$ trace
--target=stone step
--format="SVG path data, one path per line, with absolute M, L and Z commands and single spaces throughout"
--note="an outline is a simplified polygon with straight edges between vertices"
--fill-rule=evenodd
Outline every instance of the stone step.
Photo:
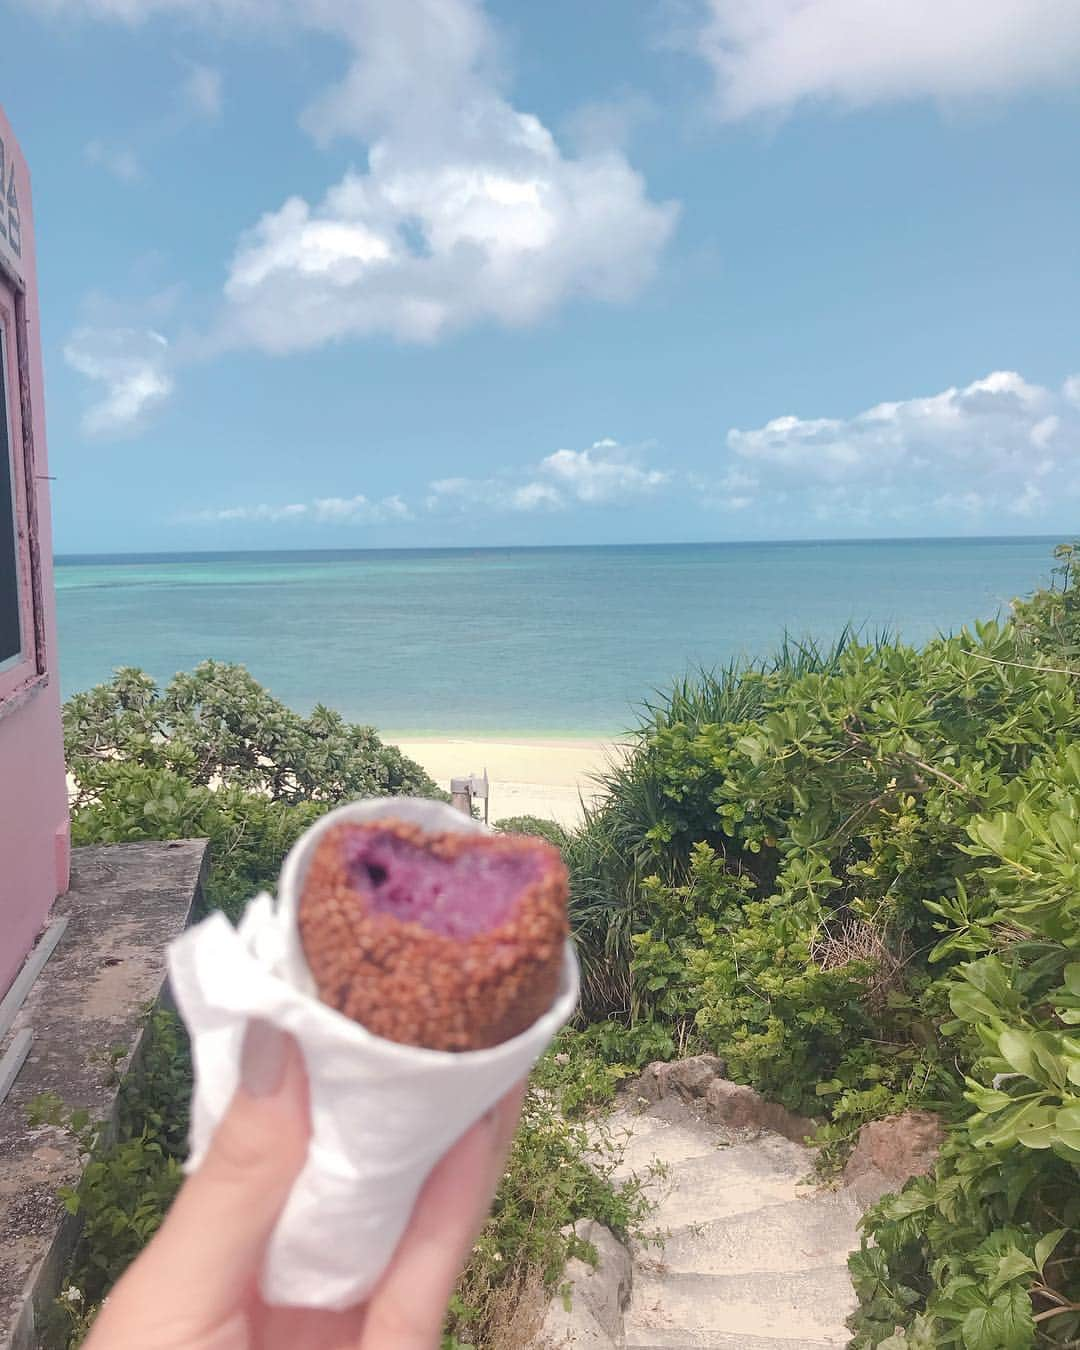
M 793 1202 L 805 1196 L 818 1194 L 816 1188 L 805 1183 L 805 1168 L 789 1166 L 786 1159 L 773 1157 L 768 1150 L 754 1145 L 741 1144 L 665 1168 L 664 1174 L 648 1179 L 645 1189 L 656 1208 L 650 1221 L 663 1231 L 754 1210 L 763 1207 Z
M 695 1158 L 713 1158 L 729 1144 L 729 1139 L 703 1127 L 695 1121 L 683 1122 L 668 1121 L 651 1116 L 630 1116 L 616 1111 L 606 1122 L 605 1135 L 621 1154 L 618 1173 L 623 1176 L 647 1171 L 658 1156 L 670 1167 Z
M 844 1196 L 818 1193 L 673 1229 L 669 1228 L 659 1258 L 667 1272 L 730 1275 L 746 1272 L 795 1272 L 827 1266 L 845 1268 L 849 1253 L 859 1246 L 856 1209 Z M 652 1216 L 657 1227 L 663 1228 L 663 1222 Z
M 635 1270 L 634 1286 L 625 1322 L 628 1348 L 658 1345 L 671 1333 L 684 1333 L 686 1346 L 705 1345 L 721 1336 L 770 1338 L 803 1346 L 819 1342 L 831 1348 L 845 1346 L 850 1336 L 842 1323 L 856 1303 L 846 1268 L 838 1265 L 822 1266 L 791 1272 L 759 1271 L 722 1275 L 671 1272 L 658 1263 L 650 1268 L 643 1260 Z
M 734 1138 L 731 1133 L 688 1117 L 678 1120 L 667 1120 L 650 1114 L 636 1115 L 615 1111 L 608 1123 L 609 1138 L 622 1152 L 616 1175 L 621 1177 L 648 1172 L 656 1159 L 660 1158 L 669 1171 L 687 1166 L 700 1177 L 739 1173 L 748 1177 L 787 1177 L 797 1182 L 808 1176 L 813 1170 L 813 1155 L 803 1147 L 774 1134 L 763 1134 L 751 1141 Z
M 631 1339 L 626 1341 L 626 1350 L 834 1350 L 845 1345 L 847 1341 L 827 1340 L 808 1341 L 802 1336 L 792 1339 L 788 1338 L 762 1337 L 737 1333 L 733 1334 L 713 1333 L 701 1337 L 684 1331 L 669 1332 L 654 1331 L 646 1333 L 656 1339 L 641 1341 Z

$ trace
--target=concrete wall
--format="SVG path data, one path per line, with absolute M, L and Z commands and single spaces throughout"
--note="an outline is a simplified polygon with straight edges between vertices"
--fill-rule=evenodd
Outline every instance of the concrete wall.
M 23 639 L 25 659 L 0 674 L 0 995 L 7 989 L 55 900 L 68 887 L 70 844 L 60 710 L 50 508 L 33 225 L 28 170 L 6 117 L 0 108 L 0 138 L 4 146 L 4 186 L 0 199 L 4 227 L 0 239 L 0 301 L 8 310 L 10 427 L 24 458 L 23 474 L 16 455 L 16 472 L 25 528 L 21 531 L 22 584 L 27 590 Z

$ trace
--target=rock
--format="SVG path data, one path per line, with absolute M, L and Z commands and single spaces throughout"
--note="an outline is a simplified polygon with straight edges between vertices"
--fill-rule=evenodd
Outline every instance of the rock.
M 857 1143 L 845 1167 L 843 1178 L 864 1205 L 872 1203 L 888 1192 L 899 1189 L 912 1177 L 928 1174 L 932 1170 L 945 1137 L 944 1125 L 936 1114 L 922 1111 L 910 1111 L 865 1124 L 860 1130 Z
M 725 1062 L 710 1053 L 672 1062 L 654 1062 L 644 1070 L 638 1082 L 639 1096 L 650 1102 L 658 1101 L 670 1095 L 675 1095 L 685 1102 L 704 1098 L 711 1083 L 725 1074 L 726 1068 Z
M 671 1097 L 694 1107 L 714 1123 L 735 1129 L 768 1130 L 801 1144 L 816 1128 L 815 1121 L 793 1114 L 778 1104 L 768 1101 L 750 1087 L 734 1083 L 725 1078 L 726 1063 L 716 1056 L 706 1054 L 672 1062 L 654 1062 L 643 1071 L 636 1085 L 639 1099 L 652 1104 Z
M 706 1116 L 711 1122 L 735 1129 L 748 1129 L 771 1131 L 797 1143 L 802 1143 L 816 1130 L 815 1121 L 796 1115 L 777 1103 L 769 1102 L 749 1086 L 734 1083 L 722 1078 L 715 1078 L 709 1086 L 705 1100 Z
M 573 1347 L 577 1350 L 621 1350 L 625 1345 L 623 1312 L 629 1301 L 632 1282 L 632 1261 L 628 1251 L 609 1230 L 593 1220 L 583 1219 L 574 1225 L 574 1231 L 582 1241 L 590 1243 L 598 1253 L 596 1266 L 575 1257 L 567 1263 L 562 1284 L 567 1288 L 565 1301 L 561 1290 L 549 1305 L 538 1337 L 533 1343 L 537 1350 L 552 1350 Z

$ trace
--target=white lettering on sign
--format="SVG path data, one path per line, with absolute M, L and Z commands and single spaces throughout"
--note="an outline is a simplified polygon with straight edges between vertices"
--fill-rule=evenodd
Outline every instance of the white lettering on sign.
M 15 164 L 14 157 L 8 157 L 4 141 L 0 138 L 0 240 L 16 258 L 21 258 L 21 223 L 15 177 Z

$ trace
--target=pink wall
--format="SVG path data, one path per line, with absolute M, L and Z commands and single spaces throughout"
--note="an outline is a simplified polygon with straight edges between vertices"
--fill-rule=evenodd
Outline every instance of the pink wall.
M 0 996 L 8 988 L 57 895 L 67 889 L 70 851 L 57 663 L 56 618 L 38 303 L 29 174 L 6 117 L 0 108 L 0 138 L 4 146 L 4 182 L 0 200 L 4 228 L 0 232 L 0 307 L 15 319 L 7 338 L 11 349 L 8 384 L 12 432 L 25 448 L 22 420 L 29 420 L 32 464 L 27 474 L 17 473 L 24 517 L 33 523 L 20 541 L 24 564 L 23 585 L 30 583 L 31 561 L 36 579 L 33 594 L 27 589 L 24 629 L 25 660 L 0 674 Z M 22 328 L 18 338 L 22 351 L 22 409 L 17 406 L 19 387 L 14 327 Z M 13 311 L 10 304 L 18 291 L 23 292 Z

